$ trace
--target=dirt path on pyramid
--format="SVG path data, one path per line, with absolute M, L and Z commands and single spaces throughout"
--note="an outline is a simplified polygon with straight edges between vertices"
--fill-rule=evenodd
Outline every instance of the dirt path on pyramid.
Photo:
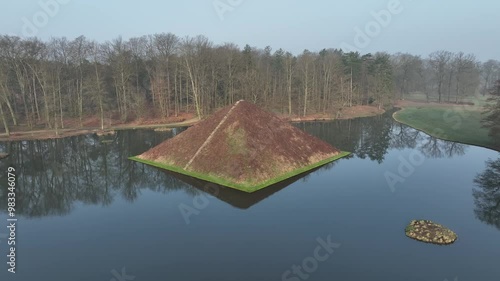
M 228 117 L 234 109 L 240 102 L 239 100 L 228 112 L 214 130 L 208 137 L 207 139 L 198 150 L 195 154 L 189 161 L 184 168 L 186 171 L 193 161 L 207 145 L 212 139 L 215 134 L 218 130 L 224 123 L 227 119 Z

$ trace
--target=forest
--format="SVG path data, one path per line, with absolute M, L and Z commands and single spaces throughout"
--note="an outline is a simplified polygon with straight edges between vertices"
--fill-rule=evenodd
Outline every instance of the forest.
M 35 38 L 22 38 L 4 35 L 0 37 L 0 114 L 6 135 L 12 126 L 25 126 L 28 130 L 41 129 L 59 130 L 69 127 L 84 127 L 86 118 L 96 118 L 101 129 L 111 124 L 110 120 L 119 120 L 124 123 L 143 118 L 166 118 L 188 112 L 202 118 L 217 109 L 244 98 L 278 114 L 300 116 L 318 113 L 335 115 L 343 108 L 359 105 L 372 105 L 381 108 L 391 108 L 393 101 L 419 94 L 429 101 L 448 103 L 464 103 L 469 97 L 479 94 L 485 95 L 500 77 L 500 62 L 495 60 L 480 62 L 473 54 L 455 53 L 439 50 L 426 57 L 404 53 L 389 54 L 384 52 L 361 54 L 357 52 L 344 52 L 340 49 L 324 49 L 318 52 L 306 50 L 297 55 L 282 49 L 273 50 L 270 46 L 260 49 L 247 45 L 242 48 L 232 43 L 215 44 L 202 35 L 182 38 L 170 33 L 162 33 L 123 40 L 121 37 L 102 43 L 81 36 L 75 39 L 55 38 L 45 41 Z

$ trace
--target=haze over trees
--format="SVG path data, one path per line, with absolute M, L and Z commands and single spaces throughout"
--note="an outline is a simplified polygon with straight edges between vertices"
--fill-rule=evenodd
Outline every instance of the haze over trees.
M 496 80 L 494 85 L 490 91 L 491 97 L 488 99 L 491 103 L 487 105 L 485 114 L 487 115 L 483 120 L 484 126 L 490 129 L 490 135 L 495 139 L 500 141 L 500 80 Z
M 391 105 L 393 101 L 417 93 L 425 96 L 428 101 L 460 103 L 467 97 L 478 93 L 485 94 L 500 77 L 500 62 L 491 60 L 481 64 L 472 54 L 438 51 L 425 58 L 409 54 L 388 54 L 383 52 L 374 54 L 346 53 L 339 49 L 324 49 L 318 52 L 306 50 L 297 56 L 282 49 L 274 50 L 270 47 L 259 49 L 247 45 L 242 48 L 230 43 L 216 45 L 204 36 L 180 38 L 172 33 L 162 33 L 123 40 L 119 37 L 103 44 L 81 36 L 75 39 L 55 38 L 45 42 L 35 38 L 26 39 L 9 36 L 0 36 L 0 113 L 6 133 L 11 126 L 24 125 L 31 129 L 42 128 L 57 130 L 70 126 L 68 120 L 72 120 L 71 126 L 84 127 L 85 118 L 98 118 L 103 129 L 111 119 L 127 122 L 140 118 L 165 118 L 187 112 L 195 113 L 200 118 L 219 108 L 243 99 L 253 102 L 273 112 L 288 115 L 329 114 L 333 115 L 343 108 L 358 105 L 373 105 L 381 108 Z

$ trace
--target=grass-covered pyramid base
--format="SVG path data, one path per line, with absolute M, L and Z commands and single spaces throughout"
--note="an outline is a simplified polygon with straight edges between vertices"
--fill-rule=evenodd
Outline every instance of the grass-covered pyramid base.
M 452 244 L 458 238 L 456 234 L 451 230 L 441 225 L 428 220 L 412 220 L 405 230 L 406 235 L 411 238 L 422 242 L 436 244 L 441 245 L 445 245 Z
M 222 109 L 211 116 L 173 138 L 169 139 L 140 155 L 130 159 L 157 167 L 236 189 L 247 192 L 253 192 L 338 159 L 346 156 L 350 153 L 340 151 L 325 142 L 302 131 L 272 114 L 262 110 L 248 102 L 240 101 L 235 104 Z

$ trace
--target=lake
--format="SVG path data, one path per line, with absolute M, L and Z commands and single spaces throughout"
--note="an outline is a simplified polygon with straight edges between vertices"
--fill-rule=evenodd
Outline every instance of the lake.
M 10 157 L 0 161 L 0 226 L 1 280 L 97 281 L 152 280 L 192 281 L 201 280 L 227 281 L 370 280 L 420 281 L 467 280 L 498 280 L 500 273 L 500 190 L 497 181 L 480 180 L 500 157 L 497 151 L 439 140 L 393 121 L 388 113 L 382 116 L 329 122 L 299 123 L 294 125 L 344 150 L 354 152 L 351 156 L 327 165 L 308 174 L 253 194 L 246 194 L 224 188 L 208 188 L 204 183 L 172 174 L 126 159 L 143 152 L 182 131 L 156 132 L 149 130 L 120 131 L 114 136 L 87 135 L 56 140 L 1 143 L 0 149 L 10 151 Z M 458 241 L 448 247 L 426 244 L 405 237 L 404 228 L 413 219 L 429 219 L 449 227 L 459 235 Z M 13 165 L 17 174 L 16 274 L 7 273 L 7 168 Z

